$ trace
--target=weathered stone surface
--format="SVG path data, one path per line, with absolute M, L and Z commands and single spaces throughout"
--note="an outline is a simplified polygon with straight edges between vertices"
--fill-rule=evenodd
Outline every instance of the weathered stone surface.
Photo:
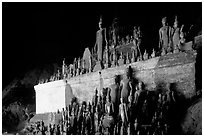
M 96 72 L 94 71 L 98 71 L 102 69 L 103 68 L 101 62 L 99 61 L 97 61 L 93 71 Z
M 194 95 L 195 87 L 195 69 L 194 65 L 195 61 L 195 55 L 191 54 L 192 55 L 185 53 L 179 53 L 177 54 L 170 54 L 165 56 L 153 58 L 145 61 L 137 62 L 131 64 L 119 66 L 112 68 L 101 70 L 101 73 L 104 79 L 104 86 L 107 87 L 114 83 L 114 77 L 115 75 L 119 75 L 123 76 L 126 68 L 130 65 L 131 65 L 134 71 L 134 76 L 139 79 L 143 81 L 146 85 L 147 90 L 155 90 L 157 84 L 161 82 L 176 82 L 178 86 L 177 89 L 183 93 L 187 97 L 185 98 L 190 98 Z M 71 86 L 73 91 L 73 94 L 80 98 L 82 100 L 90 100 L 94 93 L 94 89 L 99 86 L 99 76 L 98 71 L 92 73 L 86 74 L 79 77 L 75 77 L 71 79 L 68 80 L 68 82 Z
M 199 99 L 198 101 L 189 107 L 185 116 L 183 123 L 181 124 L 182 126 L 182 130 L 183 134 L 194 135 L 202 135 L 202 99 Z
M 183 94 L 187 99 L 192 97 L 195 93 L 195 56 L 194 52 L 192 53 L 184 53 L 170 54 L 163 56 L 150 59 L 144 61 L 136 62 L 129 64 L 101 70 L 101 74 L 103 78 L 103 83 L 104 87 L 108 87 L 114 83 L 114 76 L 119 75 L 124 76 L 126 68 L 130 65 L 133 69 L 133 76 L 138 79 L 143 81 L 145 84 L 147 89 L 151 91 L 155 90 L 158 84 L 168 82 L 173 83 L 177 83 L 177 90 Z M 70 79 L 66 79 L 67 83 L 61 84 L 54 84 L 60 81 L 51 82 L 44 84 L 42 84 L 35 86 L 36 91 L 36 107 L 41 107 L 42 104 L 46 104 L 43 111 L 48 111 L 48 108 L 53 111 L 56 111 L 56 108 L 61 108 L 70 101 L 65 102 L 65 100 L 70 100 L 73 95 L 80 99 L 78 101 L 91 101 L 92 98 L 95 92 L 95 88 L 100 88 L 99 84 L 100 82 L 100 78 L 99 71 L 89 73 L 74 77 Z M 70 85 L 70 89 L 65 91 L 65 85 Z M 42 92 L 44 95 L 39 97 L 38 93 Z M 36 112 L 42 112 L 37 109 Z M 64 85 L 61 88 L 60 85 Z M 66 99 L 64 98 L 66 93 Z M 50 103 L 49 105 L 45 103 Z M 52 98 L 54 99 L 47 99 Z

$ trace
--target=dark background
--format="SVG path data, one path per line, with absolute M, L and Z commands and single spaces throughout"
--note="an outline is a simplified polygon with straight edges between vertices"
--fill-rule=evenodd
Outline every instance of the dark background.
M 120 2 L 114 3 L 92 3 L 88 2 L 84 3 L 79 2 L 75 3 L 68 2 L 66 3 L 58 2 L 60 3 L 26 3 L 18 2 L 20 3 L 2 2 L 2 17 L 2 75 L 3 88 L 13 80 L 14 78 L 24 74 L 28 70 L 43 64 L 48 64 L 57 63 L 61 66 L 63 58 L 66 58 L 66 64 L 69 64 L 73 62 L 74 57 L 82 57 L 85 48 L 87 47 L 91 48 L 95 45 L 96 33 L 98 29 L 98 24 L 100 15 L 103 16 L 104 27 L 108 28 L 111 24 L 114 17 L 118 17 L 120 25 L 131 27 L 135 25 L 140 25 L 143 33 L 145 48 L 150 50 L 154 47 L 158 47 L 158 31 L 161 26 L 161 18 L 167 16 L 170 27 L 173 25 L 175 15 L 178 15 L 179 23 L 185 25 L 185 29 L 188 30 L 190 25 L 194 25 L 194 30 L 201 30 L 202 16 L 202 2 L 190 3 L 191 2 L 182 3 L 160 3 L 156 2 L 152 3 L 147 2 L 143 3 L 129 3 Z

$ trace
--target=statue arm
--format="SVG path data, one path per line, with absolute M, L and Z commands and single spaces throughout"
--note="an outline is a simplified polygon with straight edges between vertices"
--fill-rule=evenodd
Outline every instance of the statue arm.
M 168 34 L 171 39 L 172 36 L 173 28 L 169 27 L 169 34 Z
M 106 28 L 104 28 L 105 37 L 106 45 L 108 44 L 106 34 Z
M 129 120 L 128 119 L 127 110 L 127 106 L 126 103 L 124 109 L 125 107 L 125 114 L 128 122 Z
M 96 31 L 96 41 L 94 47 L 94 51 L 96 54 L 97 50 L 97 35 L 98 33 Z
M 172 34 L 173 30 L 173 28 L 169 27 L 169 32 L 168 36 L 169 34 L 169 38 L 170 42 L 169 40 L 170 44 L 173 40 L 172 38 L 173 38 Z
M 161 28 L 159 31 L 159 50 L 161 48 L 162 44 L 162 39 Z
M 131 95 L 133 91 L 132 85 L 132 82 L 130 82 L 132 81 L 128 82 L 131 90 L 130 91 Z
M 180 31 L 180 33 L 183 32 L 184 25 L 182 25 Z
M 112 110 L 114 114 L 114 108 L 115 110 L 113 103 L 112 104 Z
M 105 103 L 105 113 L 109 112 L 107 110 L 107 105 Z

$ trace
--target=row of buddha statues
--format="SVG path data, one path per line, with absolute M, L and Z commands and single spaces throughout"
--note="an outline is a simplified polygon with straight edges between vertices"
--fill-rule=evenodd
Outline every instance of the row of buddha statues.
M 40 84 L 52 81 L 63 79 L 68 79 L 80 75 L 103 69 L 107 69 L 107 68 L 119 66 L 145 60 L 159 56 L 163 56 L 167 54 L 176 53 L 180 52 L 185 44 L 186 40 L 185 39 L 185 34 L 183 30 L 184 26 L 179 27 L 179 23 L 176 15 L 173 27 L 169 26 L 167 22 L 167 17 L 162 18 L 162 26 L 159 30 L 159 49 L 157 52 L 154 48 L 150 54 L 145 49 L 143 55 L 140 48 L 142 41 L 142 34 L 140 26 L 134 26 L 132 33 L 132 36 L 127 35 L 126 38 L 119 39 L 120 37 L 118 34 L 119 28 L 117 20 L 115 18 L 109 30 L 108 39 L 106 36 L 106 28 L 102 28 L 102 18 L 100 18 L 99 25 L 99 29 L 96 35 L 96 42 L 94 47 L 91 51 L 88 59 L 79 58 L 75 58 L 72 64 L 68 65 L 65 64 L 65 60 L 63 60 L 62 71 L 59 70 L 53 75 L 48 79 L 39 81 Z M 122 46 L 130 44 L 131 42 L 133 46 L 130 46 L 128 51 L 124 52 L 117 49 Z

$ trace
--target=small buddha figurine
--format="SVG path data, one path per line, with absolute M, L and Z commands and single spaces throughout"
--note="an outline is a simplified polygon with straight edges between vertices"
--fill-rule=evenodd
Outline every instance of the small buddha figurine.
M 164 56 L 166 53 L 165 49 L 163 47 L 162 49 L 161 56 Z
M 128 34 L 126 37 L 126 44 L 127 46 L 130 42 L 130 38 Z
M 114 112 L 114 107 L 112 102 L 111 101 L 111 96 L 109 95 L 107 95 L 106 100 L 107 103 L 105 105 L 105 111 L 108 116 L 112 115 Z
M 138 128 L 138 126 L 137 117 L 134 122 L 134 129 L 135 133 L 133 134 L 137 134 Z
M 180 34 L 179 47 L 177 48 L 181 49 L 182 49 L 182 48 L 185 44 L 185 35 L 183 31 L 183 29 L 184 25 L 182 25 Z
M 179 52 L 179 48 L 178 45 L 174 45 L 174 48 L 173 53 L 178 53 Z
M 127 51 L 126 60 L 126 64 L 129 64 L 130 62 L 129 57 L 129 53 Z
M 112 63 L 112 67 L 114 67 L 116 64 L 116 52 L 114 48 L 113 53 L 113 59 L 111 65 Z
M 146 51 L 146 49 L 143 56 L 144 61 L 145 60 L 149 59 L 148 58 L 148 55 Z
M 123 47 L 124 45 L 125 47 L 126 42 L 125 44 L 125 39 L 123 37 L 121 41 L 123 42 L 121 42 Z
M 131 61 L 132 63 L 135 62 L 135 50 L 133 48 L 132 52 L 132 56 Z
M 85 68 L 85 60 L 82 59 L 82 69 L 81 73 L 83 74 L 86 73 Z
M 80 56 L 78 59 L 77 65 L 78 63 L 77 68 L 77 74 L 75 75 L 80 75 L 81 63 Z
M 121 51 L 118 63 L 119 67 L 120 66 L 124 64 L 123 53 Z
M 123 53 L 121 51 L 120 55 L 120 59 L 123 59 Z
M 154 48 L 153 48 L 151 56 L 153 59 L 155 56 L 155 52 Z
M 77 60 L 78 59 L 74 58 L 73 67 L 73 77 L 76 76 L 77 64 Z
M 60 72 L 58 68 L 57 75 L 57 80 L 60 80 Z

